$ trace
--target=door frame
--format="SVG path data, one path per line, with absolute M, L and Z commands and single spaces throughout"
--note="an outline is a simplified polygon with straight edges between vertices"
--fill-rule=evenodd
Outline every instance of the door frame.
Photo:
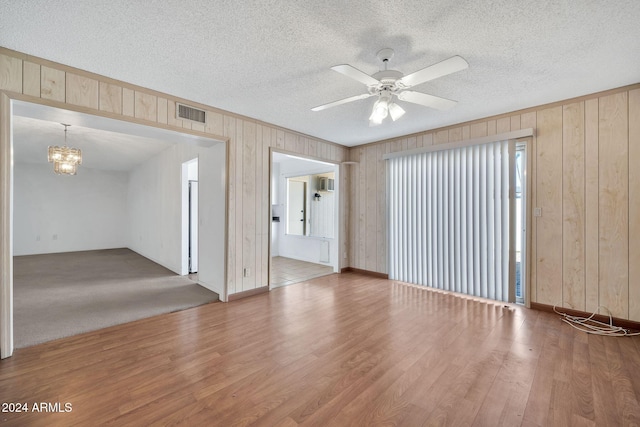
M 342 257 L 345 235 L 347 233 L 342 233 L 343 219 L 342 211 L 344 200 L 343 192 L 347 191 L 344 184 L 343 174 L 346 172 L 340 167 L 346 163 L 337 162 L 314 156 L 302 154 L 275 147 L 269 147 L 269 166 L 268 164 L 269 187 L 268 196 L 269 206 L 267 210 L 269 227 L 268 240 L 268 249 L 267 253 L 268 261 L 268 287 L 271 291 L 272 253 L 272 244 L 273 234 L 272 209 L 273 187 L 272 179 L 274 159 L 274 153 L 287 155 L 304 160 L 308 160 L 333 165 L 335 169 L 335 185 L 337 189 L 335 200 L 334 215 L 335 221 L 334 238 L 337 243 L 337 255 L 336 266 L 332 265 L 335 274 L 341 272 Z M 343 256 L 346 260 L 346 251 Z
M 12 122 L 13 110 L 12 101 L 19 101 L 120 121 L 210 139 L 225 145 L 225 179 L 224 183 L 225 207 L 229 202 L 229 139 L 218 135 L 195 132 L 188 129 L 174 129 L 160 123 L 156 123 L 130 117 L 112 114 L 86 107 L 81 107 L 63 102 L 47 100 L 32 96 L 0 90 L 0 360 L 13 355 L 14 347 L 13 332 L 13 168 L 13 145 Z M 225 211 L 224 237 L 225 257 L 223 264 L 223 294 L 221 300 L 226 301 L 228 293 L 228 287 L 226 254 L 228 246 L 228 213 Z
M 533 163 L 534 147 L 533 136 L 528 137 L 515 140 L 516 146 L 524 146 L 525 160 L 523 173 L 525 177 L 523 183 L 525 187 L 524 192 L 524 201 L 523 212 L 525 229 L 523 246 L 525 252 L 524 261 L 524 270 L 520 272 L 525 278 L 524 307 L 531 308 L 532 276 L 533 266 L 532 262 L 533 250 L 532 217 L 533 208 L 532 195 L 532 178 L 533 172 L 532 167 Z
M 193 158 L 182 163 L 181 177 L 182 199 L 182 250 L 181 274 L 186 275 L 190 273 L 190 219 L 190 182 L 188 172 L 189 167 L 193 162 L 198 163 L 198 179 L 200 173 L 198 156 Z

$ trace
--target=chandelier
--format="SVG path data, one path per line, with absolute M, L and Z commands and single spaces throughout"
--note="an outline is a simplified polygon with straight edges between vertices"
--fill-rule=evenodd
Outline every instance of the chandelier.
M 64 146 L 48 146 L 48 162 L 54 164 L 54 171 L 56 174 L 71 175 L 75 175 L 77 171 L 77 166 L 82 163 L 82 154 L 80 149 L 67 147 L 67 129 L 70 125 L 61 123 L 65 128 L 64 130 L 65 134 L 64 138 L 65 142 Z

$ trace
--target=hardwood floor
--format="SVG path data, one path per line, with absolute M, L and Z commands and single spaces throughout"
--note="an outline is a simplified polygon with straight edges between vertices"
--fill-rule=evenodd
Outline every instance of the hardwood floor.
M 463 425 L 494 426 L 637 425 L 640 421 L 640 338 L 605 338 L 582 333 L 561 322 L 557 316 L 519 307 L 469 299 L 351 273 L 323 277 L 230 303 L 215 303 L 113 327 L 16 351 L 14 357 L 0 361 L 0 403 L 28 403 L 29 413 L 0 413 L 0 422 L 5 425 L 135 425 L 241 425 L 282 426 Z M 32 405 L 43 403 L 71 403 L 71 413 L 32 412 Z
M 319 277 L 331 274 L 333 273 L 333 267 L 326 265 L 302 261 L 284 257 L 278 256 L 272 258 L 271 269 L 271 289 L 282 286 L 286 286 Z

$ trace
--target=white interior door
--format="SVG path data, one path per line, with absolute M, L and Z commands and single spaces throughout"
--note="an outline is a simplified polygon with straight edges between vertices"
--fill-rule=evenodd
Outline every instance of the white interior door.
M 288 191 L 287 222 L 288 225 L 287 230 L 288 234 L 305 235 L 305 224 L 306 182 L 300 181 L 289 180 Z

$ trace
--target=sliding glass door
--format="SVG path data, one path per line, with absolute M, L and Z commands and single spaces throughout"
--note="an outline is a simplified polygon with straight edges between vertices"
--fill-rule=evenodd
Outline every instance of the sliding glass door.
M 516 214 L 515 196 L 515 142 L 500 141 L 397 157 L 388 159 L 389 274 L 391 279 L 503 301 L 516 302 L 515 278 Z

